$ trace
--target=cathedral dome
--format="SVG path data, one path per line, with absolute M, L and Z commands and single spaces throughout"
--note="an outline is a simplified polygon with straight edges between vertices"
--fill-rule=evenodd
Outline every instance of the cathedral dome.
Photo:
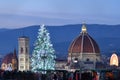
M 5 64 L 12 63 L 13 53 L 10 53 L 8 54 L 3 58 L 2 63 L 7 63 Z
M 10 53 L 5 56 L 2 61 L 1 68 L 2 70 L 6 70 L 11 71 L 12 70 L 16 70 L 17 68 L 18 62 L 17 64 L 18 60 L 17 62 L 16 50 L 14 50 L 14 53 Z
M 85 24 L 83 24 L 82 29 L 82 30 L 79 36 L 75 39 L 74 40 L 71 44 L 68 51 L 70 52 L 68 53 L 100 53 L 100 51 L 98 45 L 94 39 L 87 33 L 87 30 Z
M 2 61 L 2 63 L 3 63 L 7 64 L 12 63 L 12 59 L 16 59 L 17 61 L 16 50 L 14 50 L 14 53 L 10 53 L 5 56 Z

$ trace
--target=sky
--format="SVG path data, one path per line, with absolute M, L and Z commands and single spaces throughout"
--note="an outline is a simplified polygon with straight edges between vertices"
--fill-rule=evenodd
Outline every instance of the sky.
M 85 22 L 87 24 L 104 24 L 113 25 L 120 24 L 120 0 L 0 0 L 0 28 L 18 28 L 27 26 L 44 24 L 47 25 L 59 25 L 76 24 L 80 24 L 83 22 Z

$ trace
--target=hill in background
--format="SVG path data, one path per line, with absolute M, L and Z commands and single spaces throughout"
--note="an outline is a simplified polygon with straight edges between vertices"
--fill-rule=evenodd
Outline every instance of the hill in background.
M 103 54 L 109 56 L 114 52 L 117 52 L 118 56 L 120 53 L 120 25 L 105 25 L 91 24 L 87 24 L 87 31 L 92 38 L 97 42 L 100 48 L 101 54 Z M 60 56 L 60 57 L 65 58 L 67 56 L 68 52 L 68 50 L 69 46 L 74 39 L 80 34 L 82 25 L 80 24 L 75 24 L 77 25 L 72 25 L 56 26 L 46 26 L 50 34 L 51 40 L 52 43 L 55 49 L 57 56 L 61 55 Z M 14 29 L 0 29 L 0 54 L 4 54 L 2 55 L 8 54 L 8 53 L 13 51 L 15 47 L 17 50 L 18 46 L 18 37 L 23 36 L 28 36 L 30 39 L 30 53 L 32 53 L 34 47 L 33 45 L 35 41 L 37 38 L 38 33 L 39 25 L 35 25 L 33 26 L 29 26 L 24 28 Z

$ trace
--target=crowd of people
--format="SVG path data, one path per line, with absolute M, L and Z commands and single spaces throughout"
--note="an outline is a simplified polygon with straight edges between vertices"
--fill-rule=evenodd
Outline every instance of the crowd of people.
M 103 71 L 99 72 L 99 75 L 97 71 L 85 71 L 79 72 L 81 71 L 70 72 L 62 70 L 56 71 L 58 70 L 54 71 L 44 71 L 38 72 L 34 73 L 36 72 L 27 71 L 23 71 L 23 72 L 15 70 L 16 71 L 6 71 L 0 70 L 0 80 L 120 80 L 120 72 L 119 70 L 115 71 L 114 70 L 112 71 L 113 70 L 109 71 Z

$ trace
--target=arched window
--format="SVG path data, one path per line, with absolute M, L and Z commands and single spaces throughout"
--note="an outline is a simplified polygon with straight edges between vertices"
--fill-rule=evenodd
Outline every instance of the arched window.
M 11 67 L 12 69 L 12 64 L 11 63 L 7 65 L 9 66 L 7 67 Z
M 26 46 L 26 53 L 28 53 L 28 48 Z
M 24 61 L 24 58 L 20 58 L 20 61 Z
M 89 57 L 88 59 L 87 57 L 86 61 L 90 61 Z
M 23 47 L 20 48 L 21 53 L 23 53 Z

